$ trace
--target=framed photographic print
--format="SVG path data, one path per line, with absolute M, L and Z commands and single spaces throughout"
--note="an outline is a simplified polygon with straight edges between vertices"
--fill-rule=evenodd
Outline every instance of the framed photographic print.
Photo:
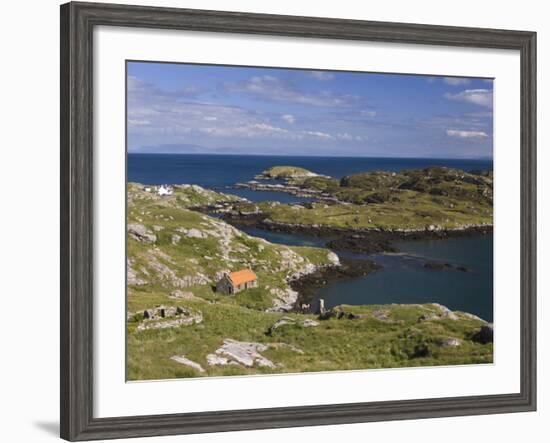
M 536 34 L 529 32 L 69 2 L 61 7 L 61 436 L 70 441 L 527 411 L 536 408 L 535 214 Z

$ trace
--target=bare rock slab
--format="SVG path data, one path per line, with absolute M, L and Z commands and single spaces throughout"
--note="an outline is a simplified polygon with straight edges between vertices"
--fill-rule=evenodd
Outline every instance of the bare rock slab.
M 170 359 L 176 362 L 194 369 L 201 373 L 205 372 L 204 368 L 198 363 L 194 362 L 195 361 L 190 360 L 183 355 L 179 356 L 174 356 L 170 357 Z
M 270 360 L 259 353 L 268 350 L 268 345 L 254 342 L 241 342 L 231 339 L 225 339 L 222 346 L 216 350 L 214 354 L 209 354 L 207 357 L 208 364 L 213 365 L 225 365 L 235 362 L 246 367 L 252 367 L 256 365 L 263 367 L 275 368 L 275 364 Z

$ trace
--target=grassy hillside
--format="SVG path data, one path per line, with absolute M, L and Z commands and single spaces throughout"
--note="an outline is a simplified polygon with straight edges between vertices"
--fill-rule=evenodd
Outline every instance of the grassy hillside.
M 137 331 L 138 321 L 133 320 L 128 323 L 128 372 L 130 380 L 171 378 L 219 375 L 233 375 L 401 367 L 481 363 L 492 363 L 493 344 L 480 344 L 471 340 L 472 334 L 482 325 L 481 321 L 456 313 L 458 320 L 441 316 L 440 308 L 435 305 L 395 305 L 340 307 L 358 314 L 356 319 L 336 318 L 320 321 L 313 315 L 270 313 L 242 306 L 226 296 L 214 300 L 203 292 L 205 288 L 190 288 L 198 298 L 175 303 L 188 309 L 201 312 L 203 319 L 201 323 L 173 328 Z M 209 355 L 214 354 L 227 339 L 267 346 L 261 355 L 273 363 L 274 367 L 255 364 L 248 368 L 245 364 L 208 365 Z M 144 297 L 134 297 L 132 305 L 135 310 L 140 303 L 143 310 L 155 304 L 174 303 L 161 292 Z M 182 356 L 200 365 L 204 372 L 171 360 L 172 356 Z M 292 320 L 269 334 L 269 328 L 282 318 Z M 316 321 L 316 326 L 305 326 L 304 320 Z M 420 321 L 431 316 L 432 320 Z
M 197 186 L 176 186 L 172 196 L 160 197 L 138 184 L 128 184 L 128 375 L 130 380 L 178 378 L 199 376 L 314 371 L 451 364 L 482 363 L 492 361 L 492 344 L 483 345 L 472 341 L 472 334 L 482 325 L 482 321 L 466 314 L 452 313 L 436 305 L 341 306 L 334 311 L 343 313 L 321 321 L 316 316 L 277 311 L 289 305 L 295 296 L 288 284 L 289 279 L 310 272 L 318 267 L 337 264 L 337 257 L 326 249 L 274 245 L 262 239 L 251 237 L 218 219 L 194 211 L 189 208 L 229 201 L 238 202 L 239 198 L 205 190 Z M 231 296 L 215 293 L 212 287 L 223 272 L 241 269 L 251 267 L 259 276 L 259 287 Z
M 305 247 L 290 247 L 272 244 L 260 238 L 251 237 L 220 220 L 189 209 L 194 206 L 209 205 L 238 198 L 205 190 L 199 187 L 179 186 L 174 188 L 174 196 L 160 197 L 154 193 L 144 191 L 142 185 L 130 184 L 128 188 L 128 275 L 130 304 L 135 293 L 152 290 L 166 292 L 195 285 L 203 285 L 211 292 L 211 288 L 225 273 L 245 268 L 252 268 L 259 277 L 259 288 L 247 292 L 247 296 L 237 297 L 237 301 L 266 309 L 277 305 L 281 299 L 286 300 L 291 294 L 288 280 L 313 271 L 318 266 L 331 265 L 339 259 L 328 250 Z

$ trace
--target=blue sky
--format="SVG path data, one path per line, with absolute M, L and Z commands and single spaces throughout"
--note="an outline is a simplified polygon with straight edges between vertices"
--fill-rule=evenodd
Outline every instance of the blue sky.
M 235 67 L 184 64 L 128 62 L 128 152 L 353 156 L 472 158 L 492 158 L 493 144 L 493 81 L 486 79 L 287 69 Z

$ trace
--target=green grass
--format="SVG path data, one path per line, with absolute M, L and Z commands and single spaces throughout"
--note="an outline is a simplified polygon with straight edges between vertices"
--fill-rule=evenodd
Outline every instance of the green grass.
M 400 190 L 394 192 L 395 201 L 367 204 L 337 204 L 333 205 L 313 204 L 311 208 L 302 208 L 298 210 L 287 204 L 271 205 L 263 203 L 259 205 L 266 218 L 278 223 L 312 225 L 340 228 L 371 229 L 407 229 L 422 230 L 432 225 L 449 229 L 454 229 L 469 225 L 492 224 L 493 220 L 493 214 L 492 205 L 482 204 L 461 199 L 438 197 L 409 190 Z
M 201 324 L 160 331 L 156 330 L 133 332 L 134 325 L 129 323 L 128 334 L 129 380 L 180 378 L 185 377 L 321 371 L 483 363 L 492 363 L 492 344 L 482 345 L 469 340 L 470 333 L 481 325 L 479 321 L 467 319 L 418 322 L 418 318 L 424 313 L 434 308 L 430 305 L 391 305 L 352 307 L 343 307 L 366 317 L 352 320 L 334 319 L 323 321 L 316 327 L 305 328 L 299 325 L 299 321 L 314 317 L 310 315 L 284 314 L 299 320 L 297 325 L 286 325 L 276 330 L 271 337 L 265 334 L 267 330 L 282 314 L 266 313 L 220 300 L 215 304 L 186 302 L 184 306 L 202 311 L 205 320 Z M 283 343 L 301 349 L 304 353 L 298 353 L 284 345 L 261 353 L 279 366 L 275 369 L 235 366 L 208 366 L 206 356 L 221 346 L 224 338 L 265 343 Z M 203 374 L 169 360 L 172 355 L 182 355 L 202 365 L 207 373 Z M 440 347 L 440 340 L 457 337 L 463 341 L 461 346 L 454 348 Z M 383 310 L 388 313 L 389 321 L 381 321 L 369 315 L 376 310 Z M 415 349 L 420 345 L 427 346 L 429 353 L 423 357 L 415 357 Z M 228 301 L 232 297 L 224 296 Z
M 162 198 L 145 191 L 140 184 L 130 184 L 128 197 L 128 224 L 139 224 L 156 236 L 154 241 L 141 241 L 128 236 L 128 255 L 130 268 L 144 284 L 128 284 L 128 311 L 131 315 L 127 325 L 128 343 L 128 375 L 130 380 L 165 379 L 187 377 L 380 368 L 478 363 L 492 362 L 492 345 L 481 345 L 470 341 L 469 336 L 482 323 L 461 315 L 459 320 L 417 321 L 424 312 L 438 309 L 431 305 L 347 306 L 340 307 L 362 317 L 354 320 L 333 319 L 320 322 L 319 326 L 308 328 L 301 327 L 302 320 L 316 318 L 311 315 L 265 312 L 274 305 L 274 290 L 288 290 L 288 276 L 311 265 L 320 266 L 329 264 L 328 249 L 275 245 L 247 235 L 221 221 L 189 209 L 199 204 L 213 204 L 223 201 L 237 201 L 235 197 L 195 188 L 176 188 L 173 196 Z M 333 206 L 315 205 L 313 209 L 293 209 L 286 205 L 276 205 L 281 209 L 272 216 L 293 222 L 301 219 L 311 223 L 352 223 L 357 216 L 366 224 L 368 218 L 373 218 L 372 225 L 380 224 L 381 211 L 386 220 L 402 221 L 405 214 L 392 207 L 371 212 L 374 205 L 339 205 Z M 242 341 L 270 343 L 274 346 L 262 354 L 278 366 L 274 369 L 256 367 L 248 368 L 239 365 L 209 366 L 205 357 L 216 350 L 226 338 Z M 203 313 L 202 323 L 161 330 L 137 330 L 143 311 L 159 305 L 178 306 Z M 232 296 L 216 293 L 213 289 L 217 275 L 224 270 L 236 270 L 250 266 L 258 275 L 259 287 Z M 173 355 L 182 355 L 204 366 L 204 374 L 170 360 Z M 280 327 L 270 337 L 266 333 L 269 327 L 284 315 L 296 319 L 297 324 Z M 435 211 L 423 200 L 433 197 L 424 195 L 420 198 L 412 190 L 403 190 L 424 212 Z M 460 338 L 464 343 L 456 348 L 443 348 L 438 344 L 445 338 Z M 193 294 L 193 299 L 174 299 L 169 296 L 176 289 Z M 377 320 L 371 313 L 379 309 L 387 313 L 388 321 Z M 197 229 L 202 233 L 200 237 L 187 235 L 190 229 Z M 418 348 L 430 349 L 426 355 L 418 358 Z M 204 276 L 208 281 L 185 280 Z M 289 345 L 301 349 L 303 354 L 291 349 Z
M 282 204 L 272 205 L 266 202 L 258 205 L 266 217 L 275 222 L 287 224 L 319 225 L 328 227 L 366 229 L 398 229 L 423 230 L 432 225 L 442 229 L 455 229 L 473 225 L 493 224 L 493 182 L 492 173 L 474 174 L 455 169 L 439 167 L 431 167 L 426 169 L 404 171 L 400 173 L 381 171 L 362 173 L 344 177 L 339 182 L 334 179 L 326 177 L 318 177 L 308 178 L 300 182 L 304 188 L 320 190 L 331 195 L 342 203 L 329 206 L 323 203 L 315 203 L 310 207 L 297 210 L 295 206 Z

